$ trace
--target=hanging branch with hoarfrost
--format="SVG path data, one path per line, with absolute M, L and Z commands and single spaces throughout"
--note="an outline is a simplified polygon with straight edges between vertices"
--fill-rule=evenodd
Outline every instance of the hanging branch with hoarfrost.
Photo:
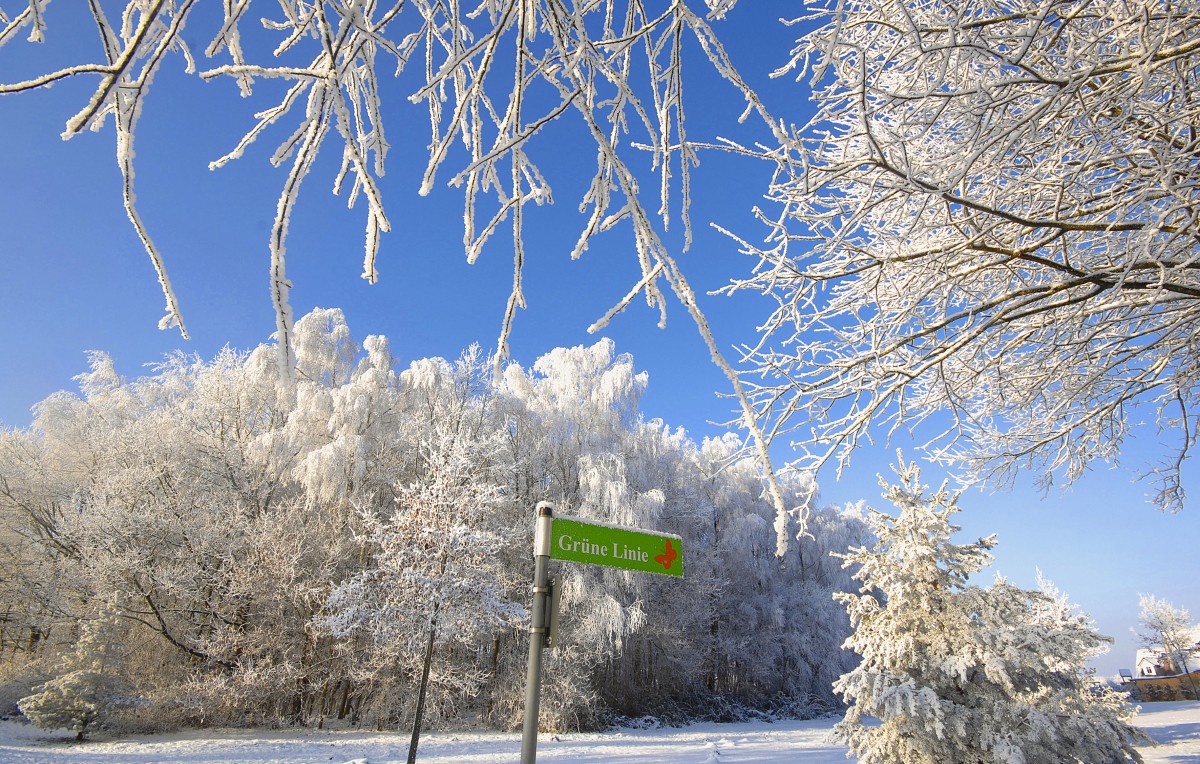
M 760 260 L 755 275 L 728 288 L 757 290 L 778 300 L 778 308 L 747 355 L 758 369 L 751 392 L 767 437 L 791 437 L 804 453 L 793 467 L 813 469 L 833 459 L 841 468 L 856 448 L 878 436 L 913 430 L 931 457 L 958 466 L 967 480 L 1009 485 L 1018 470 L 1033 470 L 1043 485 L 1077 480 L 1096 459 L 1114 462 L 1142 410 L 1172 442 L 1162 463 L 1144 473 L 1157 482 L 1156 504 L 1172 510 L 1183 506 L 1180 470 L 1195 446 L 1200 385 L 1200 134 L 1200 7 L 1194 3 L 973 0 L 969 2 L 858 0 L 824 4 L 818 29 L 802 37 L 784 74 L 812 80 L 819 111 L 792 145 L 807 161 L 781 169 L 771 190 L 779 212 L 763 216 L 771 230 L 766 245 L 744 247 Z
M 631 229 L 641 278 L 590 330 L 596 331 L 640 296 L 665 320 L 667 300 L 662 284 L 683 304 L 741 404 L 740 423 L 749 429 L 784 525 L 787 517 L 762 436 L 739 378 L 719 348 L 690 285 L 662 238 L 676 205 L 684 231 L 684 249 L 691 243 L 691 168 L 699 159 L 688 136 L 684 108 L 684 45 L 696 41 L 709 65 L 745 98 L 745 117 L 755 114 L 782 140 L 785 136 L 731 62 L 709 22 L 723 18 L 737 0 L 681 0 L 650 6 L 638 0 L 600 0 L 573 4 L 560 0 L 398 1 L 279 0 L 260 22 L 280 39 L 270 63 L 256 46 L 243 46 L 240 29 L 264 3 L 226 0 L 219 28 L 204 52 L 210 58 L 227 54 L 229 62 L 199 72 L 202 79 L 233 78 L 247 97 L 261 78 L 277 78 L 292 83 L 278 104 L 255 114 L 256 123 L 228 154 L 211 163 L 214 169 L 242 156 L 267 129 L 292 119 L 293 131 L 269 158 L 276 167 L 290 162 L 270 236 L 270 287 L 276 315 L 282 373 L 290 377 L 295 361 L 286 254 L 287 236 L 299 191 L 327 137 L 340 139 L 342 159 L 332 190 L 347 193 L 348 205 L 367 200 L 363 277 L 374 284 L 381 235 L 392 228 L 377 181 L 383 174 L 389 145 L 384 130 L 385 89 L 379 79 L 384 66 L 398 78 L 414 64 L 424 82 L 408 100 L 426 105 L 432 134 L 421 193 L 429 194 L 441 172 L 464 195 L 464 247 L 471 263 L 501 227 L 510 227 L 514 254 L 512 285 L 497 341 L 497 365 L 506 356 L 517 308 L 524 308 L 524 217 L 526 205 L 553 201 L 551 185 L 528 151 L 541 127 L 572 113 L 596 145 L 596 171 L 579 206 L 586 221 L 570 256 L 579 258 L 595 236 L 627 221 Z M 132 190 L 132 141 L 141 103 L 164 53 L 177 48 L 193 63 L 179 33 L 194 8 L 211 5 L 190 0 L 127 0 L 120 41 L 110 32 L 100 0 L 87 0 L 105 45 L 106 63 L 75 66 L 18 83 L 0 85 L 0 95 L 40 87 L 68 78 L 100 75 L 100 83 L 85 109 L 69 123 L 64 138 L 92 126 L 111 110 L 118 115 L 119 158 L 126 181 L 126 209 L 155 264 L 168 304 L 164 325 L 184 325 L 161 258 L 138 216 Z M 6 22 L 0 44 L 29 27 L 31 42 L 45 39 L 44 0 L 29 0 L 27 9 Z M 658 182 L 657 209 L 644 207 L 636 163 L 648 154 Z M 455 144 L 466 148 L 465 163 L 448 170 L 457 159 Z
M 87 129 L 99 132 L 110 115 L 114 119 L 117 141 L 116 155 L 122 176 L 122 193 L 125 210 L 152 262 L 166 301 L 166 313 L 159 323 L 159 329 L 178 328 L 185 340 L 188 333 L 162 257 L 137 210 L 134 177 L 134 139 L 145 96 L 164 57 L 168 52 L 180 52 L 185 58 L 188 72 L 194 72 L 195 65 L 180 32 L 195 0 L 168 3 L 164 0 L 135 0 L 130 2 L 122 15 L 119 33 L 110 23 L 99 0 L 88 0 L 88 5 L 96 23 L 105 59 L 103 63 L 79 65 L 14 84 L 0 84 L 0 95 L 49 86 L 60 80 L 81 75 L 100 75 L 100 83 L 87 104 L 67 122 L 62 138 L 68 139 Z M 27 9 L 11 19 L 0 10 L 0 22 L 6 25 L 0 33 L 0 47 L 27 27 L 29 42 L 44 42 L 46 31 L 44 12 L 50 0 L 29 0 Z

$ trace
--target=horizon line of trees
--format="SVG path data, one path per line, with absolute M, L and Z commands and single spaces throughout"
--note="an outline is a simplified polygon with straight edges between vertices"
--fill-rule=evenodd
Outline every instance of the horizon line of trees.
M 455 362 L 421 358 L 400 372 L 385 337 L 354 341 L 340 310 L 315 310 L 296 323 L 297 380 L 281 382 L 268 344 L 247 353 L 226 349 L 211 361 L 175 353 L 142 379 L 122 379 L 109 356 L 96 352 L 75 393 L 59 392 L 38 405 L 33 427 L 0 432 L 0 605 L 0 712 L 84 735 L 98 728 L 150 730 L 185 725 L 323 725 L 330 720 L 386 728 L 482 725 L 516 729 L 523 708 L 533 507 L 544 499 L 579 517 L 675 532 L 687 539 L 687 576 L 682 580 L 589 566 L 561 565 L 563 631 L 545 663 L 541 727 L 550 730 L 594 729 L 618 719 L 717 720 L 848 710 L 833 734 L 865 763 L 1141 761 L 1136 745 L 1145 742 L 1127 697 L 1094 685 L 1086 662 L 1112 643 L 1048 581 L 1029 591 L 998 578 L 987 588 L 967 583 L 991 558 L 994 536 L 967 545 L 952 542 L 958 495 L 920 485 L 920 469 L 899 457 L 896 486 L 880 481 L 898 513 L 821 507 L 814 482 L 785 478 L 795 542 L 777 554 L 775 516 L 760 467 L 733 434 L 698 444 L 658 420 L 646 422 L 636 408 L 649 379 L 609 342 L 551 351 L 527 369 L 511 363 L 497 379 L 490 360 L 473 347 Z
M 389 728 L 412 723 L 417 685 L 427 676 L 426 723 L 432 726 L 478 722 L 504 729 L 518 725 L 522 706 L 533 515 L 535 503 L 547 499 L 574 515 L 675 532 L 687 539 L 688 567 L 684 581 L 564 564 L 562 646 L 548 654 L 542 708 L 545 729 L 595 729 L 615 716 L 722 719 L 758 712 L 808 713 L 837 706 L 831 685 L 856 659 L 842 647 L 850 621 L 831 595 L 853 585 L 831 554 L 864 542 L 867 527 L 856 516 L 817 505 L 815 483 L 785 480 L 796 541 L 777 557 L 773 505 L 764 491 L 761 469 L 733 434 L 695 444 L 682 429 L 643 419 L 636 408 L 648 378 L 609 342 L 549 352 L 528 369 L 510 363 L 498 379 L 477 347 L 456 360 L 419 359 L 400 372 L 384 336 L 355 343 L 340 311 L 317 309 L 296 323 L 297 375 L 292 386 L 281 383 L 270 344 L 247 352 L 225 349 L 210 361 L 174 353 L 141 379 L 123 379 L 107 354 L 94 353 L 75 393 L 60 392 L 39 403 L 31 428 L 0 430 L 0 703 L 0 714 L 34 708 L 35 691 L 99 703 L 105 710 L 81 724 L 152 728 L 173 724 L 323 724 L 330 719 Z

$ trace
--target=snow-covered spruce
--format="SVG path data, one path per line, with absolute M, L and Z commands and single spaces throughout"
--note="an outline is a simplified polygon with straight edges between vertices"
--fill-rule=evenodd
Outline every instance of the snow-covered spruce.
M 900 458 L 897 485 L 884 483 L 884 497 L 900 511 L 896 518 L 871 509 L 867 519 L 877 538 L 873 548 L 852 548 L 843 558 L 862 585 L 859 593 L 835 595 L 846 606 L 856 631 L 845 644 L 863 658 L 859 665 L 836 681 L 835 688 L 850 706 L 834 737 L 848 746 L 861 764 L 1036 764 L 1141 762 L 1134 745 L 1145 737 L 1129 723 L 1135 711 L 1121 695 L 1092 686 L 1086 660 L 1107 650 L 1110 639 L 1096 633 L 1090 621 L 1044 580 L 1039 590 L 1024 590 L 998 577 L 991 587 L 968 585 L 968 578 L 989 563 L 995 536 L 960 545 L 951 540 L 958 528 L 949 522 L 959 499 L 944 486 L 932 494 L 921 484 L 919 467 Z M 864 716 L 881 720 L 879 725 L 864 723 Z
M 21 713 L 38 726 L 47 729 L 68 729 L 75 733 L 77 740 L 83 740 L 88 733 L 106 726 L 124 709 L 139 705 L 143 702 L 133 695 L 133 684 L 124 676 L 129 646 L 123 643 L 115 610 L 102 609 L 94 617 L 78 625 L 80 636 L 73 650 L 67 652 L 58 668 L 59 675 L 34 688 L 33 693 L 21 699 L 17 705 Z

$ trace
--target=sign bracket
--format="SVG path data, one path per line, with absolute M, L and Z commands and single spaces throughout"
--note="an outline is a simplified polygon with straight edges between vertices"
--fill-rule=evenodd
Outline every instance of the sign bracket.
M 558 647 L 559 637 L 559 615 L 562 587 L 562 581 L 558 576 L 550 579 L 550 599 L 545 648 L 552 649 Z

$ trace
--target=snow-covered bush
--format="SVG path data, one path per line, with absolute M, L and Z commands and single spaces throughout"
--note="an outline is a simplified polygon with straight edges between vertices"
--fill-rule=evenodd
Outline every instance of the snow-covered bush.
M 18 701 L 19 711 L 37 726 L 48 729 L 66 729 L 76 732 L 76 740 L 82 740 L 88 732 L 105 725 L 121 710 L 137 705 L 140 701 L 135 697 L 133 684 L 118 672 L 125 667 L 123 636 L 121 628 L 112 612 L 102 612 L 100 617 L 81 623 L 80 636 L 73 652 L 67 655 L 63 665 L 64 673 L 34 688 L 34 692 Z
M 132 685 L 122 678 L 92 671 L 81 670 L 67 673 L 37 687 L 34 694 L 24 698 L 18 704 L 21 713 L 38 726 L 48 729 L 68 729 L 76 733 L 76 740 L 83 740 L 86 733 L 102 725 L 119 710 L 134 703 L 131 693 Z
M 995 536 L 962 545 L 951 540 L 958 528 L 949 523 L 959 497 L 943 488 L 929 495 L 920 483 L 920 469 L 900 460 L 898 485 L 884 484 L 886 498 L 900 510 L 897 518 L 872 510 L 867 520 L 878 539 L 873 548 L 855 547 L 843 557 L 862 584 L 859 594 L 836 595 L 847 607 L 855 631 L 845 644 L 863 657 L 860 665 L 840 678 L 834 686 L 850 706 L 834 735 L 864 764 L 1056 764 L 1064 762 L 1141 762 L 1133 744 L 1144 738 L 1129 722 L 1136 711 L 1113 691 L 1092 688 L 1086 660 L 1107 650 L 1110 639 L 1095 632 L 1092 623 L 1044 580 L 1039 590 L 1022 590 L 1000 578 L 989 588 L 968 585 L 967 579 L 990 562 Z M 881 724 L 866 724 L 863 717 L 876 717 Z

